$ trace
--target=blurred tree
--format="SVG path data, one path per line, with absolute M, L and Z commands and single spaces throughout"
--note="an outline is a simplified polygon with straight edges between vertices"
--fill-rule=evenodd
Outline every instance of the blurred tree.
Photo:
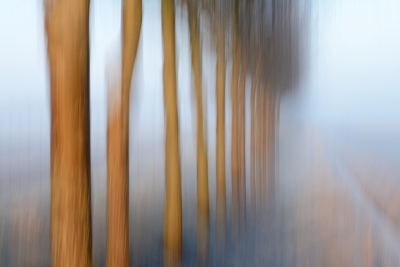
M 216 63 L 216 148 L 216 189 L 217 223 L 217 238 L 219 250 L 219 255 L 223 255 L 225 249 L 226 237 L 226 216 L 227 212 L 226 207 L 226 172 L 225 119 L 225 91 L 226 69 L 226 57 L 225 53 L 226 49 L 226 35 L 230 6 L 230 0 L 202 0 L 201 3 L 202 10 L 206 16 L 207 14 L 210 28 L 209 30 L 211 38 L 214 42 L 217 62 Z
M 239 168 L 240 173 L 239 176 L 239 230 L 242 235 L 244 230 L 245 224 L 245 218 L 246 210 L 245 212 L 246 204 L 246 179 L 245 158 L 246 154 L 245 147 L 245 139 L 246 119 L 245 121 L 246 105 L 245 97 L 246 89 L 247 63 L 245 57 L 243 57 L 241 67 L 240 79 L 239 94 L 239 145 L 240 143 L 239 149 L 240 153 L 239 157 L 240 161 Z M 244 55 L 244 53 L 241 54 Z
M 203 113 L 203 96 L 202 89 L 203 85 L 202 80 L 202 63 L 200 33 L 199 16 L 200 14 L 199 1 L 195 0 L 188 0 L 187 2 L 188 8 L 190 39 L 193 75 L 196 101 L 197 125 L 197 239 L 199 264 L 202 266 L 207 265 L 208 259 L 209 233 L 210 214 L 209 207 L 208 169 L 207 156 L 207 148 L 205 140 Z
M 255 72 L 252 78 L 252 83 L 250 101 L 250 115 L 251 119 L 250 126 L 250 179 L 251 209 L 251 213 L 254 217 L 256 210 L 256 199 L 257 177 L 256 179 L 257 174 L 256 169 L 257 165 L 256 163 L 256 159 L 258 155 L 258 150 L 256 144 L 258 136 L 257 127 L 257 123 L 256 118 L 258 115 L 259 102 L 255 99 L 259 97 L 259 73 L 261 61 L 259 57 L 257 60 L 257 64 Z
M 258 144 L 258 168 L 258 189 L 256 193 L 257 194 L 256 199 L 259 207 L 256 211 L 260 211 L 261 206 L 262 202 L 262 189 L 264 185 L 264 180 L 263 178 L 265 174 L 264 169 L 264 156 L 265 148 L 264 150 L 265 144 L 264 139 L 265 133 L 265 129 L 264 125 L 265 125 L 264 115 L 265 105 L 264 106 L 265 100 L 265 91 L 261 82 L 260 81 L 258 92 L 259 97 L 258 98 L 257 119 L 258 131 L 257 129 L 258 136 L 257 140 Z
M 256 87 L 256 83 L 253 77 L 252 83 L 250 99 L 250 184 L 251 206 L 251 212 L 252 216 L 254 214 L 255 202 L 255 190 L 256 186 L 255 181 L 255 107 Z
M 142 0 L 124 0 L 122 6 L 122 60 L 121 87 L 116 90 L 120 90 L 109 96 L 114 103 L 109 102 L 109 107 L 107 135 L 107 219 L 107 266 L 129 266 L 129 109 L 132 74 L 140 36 L 142 20 Z
M 238 20 L 237 33 L 238 42 L 240 42 L 241 55 L 240 59 L 241 63 L 241 67 L 239 91 L 239 143 L 240 157 L 239 155 L 240 162 L 239 167 L 240 171 L 239 182 L 240 222 L 240 232 L 244 233 L 245 226 L 246 208 L 246 138 L 246 83 L 248 71 L 252 69 L 248 66 L 251 64 L 250 36 L 251 28 L 251 22 L 255 18 L 249 13 L 252 1 L 248 1 L 238 1 L 237 20 Z
M 225 50 L 225 40 L 223 26 L 223 21 L 219 21 L 221 16 L 217 15 L 215 24 L 216 36 L 217 63 L 216 66 L 216 93 L 217 115 L 216 129 L 217 141 L 216 155 L 217 161 L 217 221 L 218 233 L 221 247 L 224 247 L 226 236 L 226 192 L 225 149 L 225 83 L 226 73 Z
M 179 151 L 179 130 L 178 119 L 177 96 L 176 71 L 175 34 L 175 9 L 173 0 L 162 0 L 162 31 L 164 55 L 164 68 L 163 72 L 164 90 L 165 122 L 166 131 L 165 150 L 166 185 L 164 231 L 164 266 L 178 266 L 181 264 L 182 250 L 182 207 L 181 184 L 180 162 Z
M 237 37 L 238 25 L 238 0 L 233 0 L 231 20 L 232 18 L 232 31 L 231 35 L 232 39 L 232 56 L 233 60 L 232 64 L 231 83 L 231 105 L 232 111 L 231 148 L 231 169 L 232 191 L 232 230 L 236 238 L 239 231 L 239 146 L 239 122 L 238 115 L 239 111 L 238 98 L 238 87 L 240 64 L 240 50 L 239 41 Z
M 47 50 L 49 63 L 50 77 L 51 111 L 51 256 L 52 266 L 92 266 L 91 198 L 90 177 L 90 139 L 89 108 L 89 0 L 54 0 L 45 2 L 45 25 L 47 36 Z

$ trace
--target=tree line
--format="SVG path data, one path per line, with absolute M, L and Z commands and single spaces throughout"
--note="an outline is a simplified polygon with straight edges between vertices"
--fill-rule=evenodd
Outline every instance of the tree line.
M 300 64 L 300 37 L 301 27 L 300 2 L 295 0 L 179 0 L 161 0 L 162 31 L 164 63 L 163 77 L 165 121 L 165 190 L 164 229 L 164 266 L 180 266 L 182 256 L 182 197 L 178 114 L 175 30 L 175 6 L 180 5 L 187 9 L 190 38 L 192 72 L 197 121 L 197 231 L 198 257 L 200 265 L 208 265 L 210 234 L 210 211 L 207 146 L 206 140 L 203 96 L 202 57 L 205 31 L 211 39 L 213 52 L 216 57 L 215 73 L 216 115 L 216 176 L 217 238 L 219 247 L 224 248 L 226 241 L 227 222 L 226 171 L 226 134 L 231 131 L 231 145 L 232 216 L 230 220 L 235 241 L 246 231 L 246 138 L 250 138 L 250 186 L 251 214 L 255 215 L 265 203 L 274 198 L 276 178 L 275 162 L 280 98 L 285 91 L 292 89 L 299 80 Z M 47 37 L 47 50 L 50 74 L 51 108 L 51 261 L 53 266 L 92 266 L 90 159 L 89 68 L 89 0 L 45 0 L 45 25 Z M 142 0 L 122 0 L 121 85 L 108 99 L 107 154 L 107 266 L 129 266 L 129 106 L 130 92 L 132 77 L 142 25 Z M 231 116 L 231 129 L 225 129 L 225 95 L 227 75 L 227 66 L 231 66 L 229 90 L 232 109 Z M 250 109 L 250 136 L 246 137 L 246 107 Z M 246 103 L 246 80 L 251 80 L 250 103 Z

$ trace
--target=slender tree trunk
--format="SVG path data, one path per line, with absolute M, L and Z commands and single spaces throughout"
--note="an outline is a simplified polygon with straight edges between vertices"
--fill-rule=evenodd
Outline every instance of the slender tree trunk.
M 265 206 L 265 204 L 266 198 L 265 198 L 268 185 L 267 182 L 268 182 L 267 177 L 268 164 L 267 159 L 267 153 L 268 147 L 267 149 L 268 116 L 268 87 L 264 87 L 266 88 L 263 88 L 263 93 L 262 98 L 263 96 L 262 109 L 262 126 L 261 147 L 262 151 L 261 160 L 262 169 L 261 186 L 261 190 L 262 190 L 260 195 L 261 203 L 261 209 L 263 210 Z
M 250 142 L 251 150 L 251 165 L 251 189 L 252 215 L 254 219 L 256 218 L 257 206 L 257 189 L 259 186 L 259 154 L 260 122 L 259 118 L 260 114 L 260 87 L 261 89 L 260 80 L 261 58 L 259 58 L 257 64 L 255 73 L 252 80 L 251 97 L 251 138 Z
M 272 89 L 270 94 L 269 115 L 268 113 L 269 117 L 268 140 L 268 156 L 269 172 L 268 170 L 269 181 L 268 200 L 274 200 L 275 188 L 275 121 L 276 99 L 276 95 L 275 93 Z
M 275 119 L 276 123 L 275 130 L 275 176 L 277 195 L 278 197 L 279 187 L 280 186 L 279 183 L 280 179 L 279 174 L 279 147 L 280 119 L 280 102 L 281 96 L 278 92 L 277 94 L 276 105 L 276 115 Z
M 45 22 L 48 44 L 47 49 L 49 60 L 51 96 L 51 256 L 52 266 L 92 266 L 91 202 L 90 175 L 90 133 L 89 110 L 89 0 L 55 0 L 45 2 L 46 15 Z
M 265 107 L 265 89 L 260 86 L 259 91 L 260 93 L 258 99 L 258 135 L 259 133 L 258 140 L 258 148 L 259 152 L 258 161 L 258 175 L 257 198 L 258 208 L 261 212 L 262 202 L 262 198 L 264 183 L 265 166 L 264 162 L 265 150 L 265 135 L 264 137 L 265 129 L 265 123 L 264 119 L 265 119 L 264 113 Z
M 245 94 L 246 90 L 246 78 L 247 70 L 246 61 L 244 58 L 241 69 L 239 92 L 240 97 L 239 98 L 239 140 L 240 148 L 239 146 L 240 156 L 240 160 L 239 169 L 240 173 L 239 178 L 239 217 L 240 222 L 239 227 L 240 233 L 243 233 L 245 228 L 246 208 L 246 173 L 245 164 L 246 166 L 245 157 L 245 136 L 246 122 L 245 118 L 246 108 Z
M 235 236 L 239 231 L 239 165 L 238 143 L 239 124 L 238 115 L 239 111 L 238 100 L 238 86 L 240 63 L 240 50 L 237 44 L 235 44 L 234 49 L 232 69 L 231 92 L 232 117 L 231 144 L 231 168 L 232 190 L 232 202 L 231 206 L 232 212 L 232 230 Z M 235 40 L 232 41 L 235 43 Z
M 250 179 L 251 201 L 251 215 L 252 217 L 255 213 L 256 195 L 256 181 L 255 174 L 256 176 L 255 169 L 256 166 L 255 161 L 255 127 L 256 127 L 255 123 L 255 119 L 256 111 L 255 112 L 256 104 L 255 106 L 256 88 L 257 90 L 255 78 L 253 76 L 252 83 L 251 91 L 250 108 L 251 112 L 250 133 Z
M 120 91 L 112 92 L 116 95 L 109 95 L 114 103 L 109 102 L 108 123 L 107 135 L 108 139 L 107 148 L 107 220 L 107 266 L 129 266 L 129 107 L 130 91 L 133 68 L 136 57 L 140 35 L 142 19 L 142 4 L 141 0 L 123 0 L 122 28 L 122 67 L 121 86 Z
M 258 213 L 259 199 L 259 195 L 261 171 L 261 118 L 261 108 L 260 110 L 261 102 L 261 87 L 260 83 L 257 83 L 256 92 L 256 113 L 255 117 L 256 123 L 256 135 L 255 139 L 256 147 L 255 145 L 256 153 L 256 182 L 255 180 L 256 186 L 255 194 L 256 196 L 256 213 Z
M 200 38 L 199 35 L 199 27 L 197 11 L 195 4 L 189 0 L 188 3 L 189 25 L 190 31 L 190 38 L 192 57 L 192 67 L 193 71 L 197 113 L 197 220 L 198 258 L 200 267 L 208 265 L 209 230 L 209 220 L 210 215 L 209 208 L 208 168 L 207 157 L 207 149 L 205 139 L 203 113 L 202 75 Z
M 263 155 L 264 173 L 263 181 L 264 181 L 262 201 L 263 201 L 263 204 L 267 204 L 268 197 L 268 193 L 271 185 L 270 182 L 270 130 L 271 122 L 270 118 L 271 98 L 271 91 L 269 86 L 268 85 L 265 92 L 264 117 L 264 129 L 263 140 L 264 142 L 263 147 L 264 151 Z
M 164 94 L 165 118 L 166 133 L 165 148 L 166 185 L 164 231 L 164 266 L 178 266 L 181 264 L 182 250 L 182 207 L 181 184 L 180 162 L 179 151 L 179 130 L 178 119 L 177 96 L 176 71 L 175 34 L 175 13 L 173 0 L 162 0 L 162 29 L 164 53 Z
M 216 156 L 217 162 L 216 166 L 217 170 L 217 227 L 219 244 L 223 247 L 225 246 L 226 232 L 226 185 L 225 162 L 225 81 L 226 73 L 224 39 L 222 28 L 218 21 L 216 26 L 217 42 L 217 53 L 216 76 L 216 95 L 217 115 L 216 128 L 217 141 Z

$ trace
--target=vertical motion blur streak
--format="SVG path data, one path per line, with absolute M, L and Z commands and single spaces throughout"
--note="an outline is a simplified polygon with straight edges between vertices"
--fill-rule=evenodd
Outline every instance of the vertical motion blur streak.
M 39 3 L 21 0 L 3 0 L 0 4 L 0 266 L 368 266 L 400 266 L 400 206 L 396 191 L 399 187 L 400 81 L 400 34 L 398 30 L 400 5 L 397 1 L 336 0 L 332 1 L 302 0 L 45 0 Z

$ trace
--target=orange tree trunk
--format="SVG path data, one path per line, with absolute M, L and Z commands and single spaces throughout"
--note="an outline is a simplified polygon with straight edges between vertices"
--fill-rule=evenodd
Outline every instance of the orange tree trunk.
M 269 191 L 271 187 L 270 172 L 270 138 L 271 118 L 270 114 L 271 108 L 271 91 L 269 86 L 267 86 L 265 93 L 264 124 L 264 131 L 263 140 L 264 142 L 263 147 L 264 151 L 263 156 L 264 172 L 263 180 L 264 182 L 262 198 L 263 204 L 267 204 L 267 199 L 269 195 Z
M 226 183 L 225 160 L 225 81 L 226 73 L 224 39 L 222 28 L 218 21 L 216 26 L 217 42 L 217 53 L 216 76 L 216 103 L 217 109 L 216 132 L 217 137 L 216 158 L 217 162 L 216 166 L 217 170 L 217 223 L 218 238 L 221 246 L 225 246 L 226 232 Z
M 269 149 L 268 154 L 269 170 L 268 175 L 269 173 L 269 192 L 268 190 L 270 200 L 273 200 L 275 196 L 275 122 L 276 100 L 276 96 L 275 92 L 271 90 L 270 96 L 269 115 L 269 125 L 268 134 L 269 132 L 268 139 Z
M 277 95 L 276 104 L 275 127 L 275 180 L 276 184 L 275 185 L 275 189 L 277 190 L 276 194 L 278 197 L 277 193 L 279 192 L 279 188 L 280 184 L 279 183 L 280 180 L 279 175 L 279 140 L 280 116 L 280 101 L 281 97 L 278 91 Z
M 259 207 L 261 210 L 264 205 L 263 204 L 263 196 L 265 184 L 265 170 L 266 166 L 265 161 L 265 136 L 266 130 L 265 132 L 266 118 L 265 114 L 266 106 L 266 90 L 264 86 L 260 91 L 261 92 L 260 97 L 260 115 L 260 145 L 259 143 L 260 149 L 260 180 L 259 195 L 258 193 L 259 199 Z
M 209 240 L 209 218 L 210 214 L 209 209 L 208 169 L 207 156 L 207 150 L 204 133 L 204 127 L 202 93 L 201 49 L 200 45 L 198 16 L 195 2 L 188 0 L 188 6 L 190 37 L 191 49 L 192 65 L 194 80 L 196 102 L 197 124 L 197 238 L 199 265 L 207 265 Z
M 232 212 L 232 230 L 235 236 L 237 235 L 239 230 L 239 166 L 238 142 L 239 124 L 238 115 L 239 111 L 238 100 L 238 82 L 240 63 L 240 50 L 237 44 L 235 44 L 233 58 L 231 82 L 231 102 L 232 114 L 231 147 L 231 168 L 232 190 L 232 202 L 231 206 Z
M 240 95 L 239 100 L 239 139 L 240 149 L 239 147 L 240 155 L 240 160 L 239 169 L 240 173 L 239 178 L 239 214 L 240 222 L 239 229 L 242 234 L 245 227 L 246 201 L 246 180 L 245 157 L 245 131 L 246 127 L 245 114 L 246 109 L 245 100 L 246 80 L 247 68 L 246 64 L 246 60 L 243 60 L 243 64 L 242 64 L 240 81 L 239 94 Z
M 47 35 L 50 73 L 51 101 L 51 250 L 52 266 L 92 266 L 91 204 L 90 171 L 89 75 L 89 0 L 55 0 L 46 2 L 46 14 L 45 23 Z
M 165 122 L 166 135 L 165 144 L 166 192 L 165 197 L 164 226 L 164 266 L 178 266 L 181 264 L 182 248 L 182 205 L 180 164 L 179 149 L 179 130 L 178 119 L 177 96 L 175 45 L 175 13 L 173 0 L 162 0 L 162 29 L 164 56 L 164 68 L 163 72 L 164 90 Z
M 256 182 L 255 180 L 256 186 L 256 212 L 258 212 L 258 208 L 260 204 L 261 185 L 262 169 L 261 157 L 262 155 L 262 140 L 261 142 L 262 136 L 262 104 L 263 100 L 261 84 L 259 82 L 258 84 L 257 91 L 256 96 L 257 94 L 256 101 L 256 142 Z
M 255 167 L 256 165 L 255 162 L 255 115 L 256 115 L 255 111 L 256 83 L 256 82 L 253 76 L 252 83 L 250 101 L 251 122 L 250 123 L 250 181 L 251 203 L 251 211 L 252 217 L 255 213 L 256 193 Z
M 107 266 L 129 266 L 129 107 L 130 91 L 133 67 L 135 62 L 141 29 L 142 17 L 142 4 L 141 0 L 123 0 L 122 27 L 122 65 L 121 88 L 115 94 L 110 96 L 114 102 L 113 106 L 109 106 L 107 137 L 107 209 Z

